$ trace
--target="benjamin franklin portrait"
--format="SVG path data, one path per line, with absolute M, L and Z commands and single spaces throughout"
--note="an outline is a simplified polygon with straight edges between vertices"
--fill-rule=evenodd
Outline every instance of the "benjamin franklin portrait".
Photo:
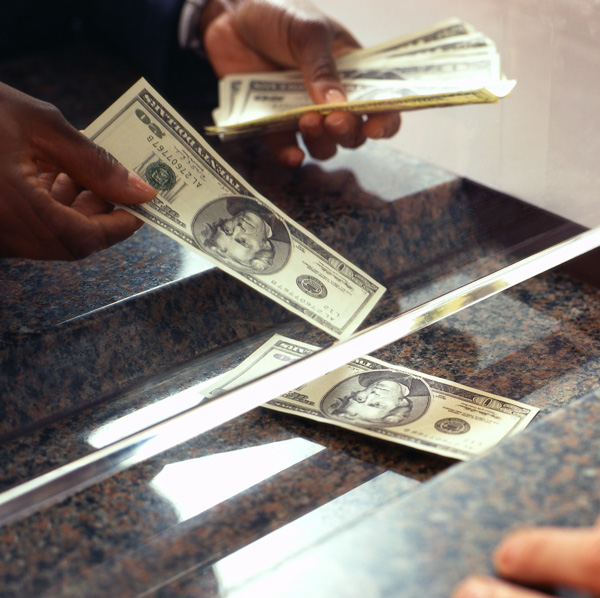
M 240 272 L 256 274 L 271 274 L 283 268 L 289 259 L 291 244 L 289 233 L 283 221 L 273 212 L 253 198 L 238 196 L 226 196 L 209 203 L 195 216 L 192 226 L 193 235 L 201 248 L 219 261 Z
M 431 400 L 431 393 L 425 382 L 414 376 L 389 370 L 378 370 L 352 376 L 339 383 L 326 394 L 321 402 L 321 409 L 324 414 L 337 421 L 365 426 L 383 427 L 405 425 L 418 419 L 426 412 Z

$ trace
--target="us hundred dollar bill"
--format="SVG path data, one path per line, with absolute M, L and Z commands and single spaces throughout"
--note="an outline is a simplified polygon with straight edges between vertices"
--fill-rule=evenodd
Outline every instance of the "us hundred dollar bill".
M 264 404 L 266 408 L 334 425 L 367 435 L 456 459 L 465 460 L 485 452 L 506 438 L 524 429 L 540 409 L 509 399 L 365 356 Z M 206 398 L 213 398 L 244 383 L 276 370 L 289 363 L 317 351 L 317 347 L 276 334 L 233 370 L 224 376 L 213 386 L 204 391 Z
M 419 52 L 431 46 L 450 39 L 461 39 L 472 34 L 478 33 L 474 27 L 458 18 L 454 17 L 434 24 L 428 27 L 388 41 L 375 45 L 360 49 L 347 56 L 351 60 L 391 52 L 399 53 L 403 52 L 410 53 Z M 344 56 L 341 60 L 341 63 L 345 60 Z
M 145 80 L 141 79 L 85 130 L 86 134 L 118 159 L 124 165 L 158 190 L 158 196 L 149 203 L 123 207 L 189 249 L 203 256 L 230 274 L 276 302 L 334 336 L 340 338 L 353 332 L 377 303 L 385 288 L 295 222 L 255 190 L 224 160 L 203 139 Z

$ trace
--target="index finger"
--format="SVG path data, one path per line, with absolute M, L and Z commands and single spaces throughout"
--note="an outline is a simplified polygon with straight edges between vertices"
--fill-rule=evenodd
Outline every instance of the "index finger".
M 295 20 L 290 41 L 292 45 L 295 58 L 303 74 L 304 80 L 309 94 L 315 103 L 332 103 L 346 100 L 346 95 L 338 74 L 334 56 L 334 44 L 337 52 L 341 52 L 340 48 L 354 48 L 359 46 L 350 33 L 336 23 L 321 16 L 312 18 L 300 18 Z

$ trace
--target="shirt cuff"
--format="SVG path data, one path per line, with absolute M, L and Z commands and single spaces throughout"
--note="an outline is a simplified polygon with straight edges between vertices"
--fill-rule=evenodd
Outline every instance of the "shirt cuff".
M 178 29 L 178 40 L 179 46 L 183 49 L 191 50 L 203 58 L 206 57 L 202 40 L 198 26 L 201 14 L 208 0 L 185 0 L 180 15 Z

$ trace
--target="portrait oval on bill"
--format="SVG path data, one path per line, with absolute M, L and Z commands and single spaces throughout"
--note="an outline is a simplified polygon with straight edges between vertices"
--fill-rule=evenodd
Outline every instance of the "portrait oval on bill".
M 427 384 L 420 378 L 403 373 L 386 370 L 376 370 L 355 375 L 345 379 L 326 393 L 321 401 L 320 408 L 323 414 L 332 419 L 340 422 L 370 427 L 388 427 L 404 425 L 414 422 L 425 414 L 431 402 L 431 392 Z
M 287 264 L 291 251 L 291 238 L 285 223 L 274 212 L 252 197 L 238 196 L 224 196 L 212 201 L 201 209 L 194 218 L 192 225 L 192 233 L 200 248 L 220 262 L 241 273 L 269 275 L 279 271 Z

